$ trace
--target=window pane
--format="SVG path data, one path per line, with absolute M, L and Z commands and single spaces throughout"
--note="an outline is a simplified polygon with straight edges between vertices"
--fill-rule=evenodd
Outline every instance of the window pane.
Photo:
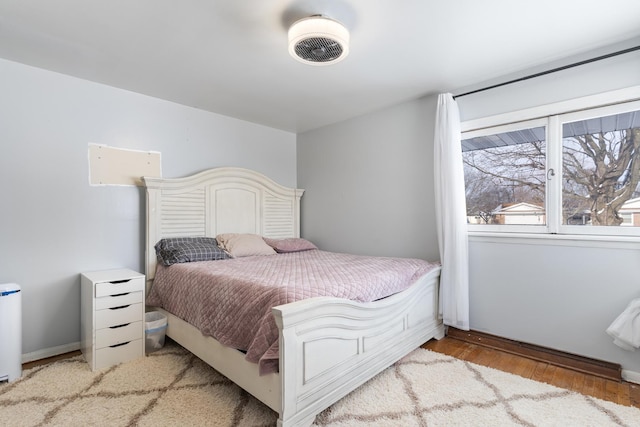
M 468 222 L 472 224 L 539 225 L 546 225 L 545 206 L 545 192 L 546 148 L 545 127 L 537 127 L 462 140 Z
M 602 226 L 640 226 L 640 110 L 615 115 L 565 123 L 563 125 L 563 190 L 562 195 L 563 223 L 567 225 Z

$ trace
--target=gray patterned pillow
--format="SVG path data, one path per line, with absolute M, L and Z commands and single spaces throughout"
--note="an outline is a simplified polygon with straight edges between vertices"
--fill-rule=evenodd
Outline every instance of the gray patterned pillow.
M 219 248 L 215 238 L 207 237 L 177 237 L 175 238 L 169 238 L 161 239 L 155 246 L 156 254 L 158 261 L 167 266 L 178 263 L 230 259 L 229 255 Z

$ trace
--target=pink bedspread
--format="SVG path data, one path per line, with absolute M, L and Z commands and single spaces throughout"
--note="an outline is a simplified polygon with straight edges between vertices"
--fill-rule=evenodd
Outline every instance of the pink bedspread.
M 406 289 L 420 277 L 440 264 L 417 259 L 372 257 L 335 253 L 318 250 L 224 260 L 175 264 L 169 267 L 158 265 L 153 286 L 147 298 L 147 305 L 160 307 L 185 320 L 224 345 L 246 351 L 246 360 L 259 364 L 260 374 L 278 371 L 278 330 L 271 312 L 272 307 L 307 298 L 319 296 L 331 296 L 363 302 L 367 302 L 386 297 Z

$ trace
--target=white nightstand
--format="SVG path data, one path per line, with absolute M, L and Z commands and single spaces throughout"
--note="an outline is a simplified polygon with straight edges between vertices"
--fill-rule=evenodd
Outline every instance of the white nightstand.
M 86 272 L 81 274 L 81 350 L 93 371 L 109 366 L 145 356 L 144 316 L 145 308 L 144 298 L 145 278 L 143 274 L 127 269 Z

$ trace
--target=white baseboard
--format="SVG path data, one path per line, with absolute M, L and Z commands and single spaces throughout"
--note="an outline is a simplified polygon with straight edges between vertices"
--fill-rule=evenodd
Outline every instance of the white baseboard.
M 33 361 L 43 359 L 54 356 L 78 350 L 80 349 L 80 342 L 76 342 L 58 346 L 44 349 L 28 353 L 22 354 L 22 363 L 32 362 Z
M 623 379 L 624 380 L 630 382 L 637 383 L 635 384 L 640 384 L 640 372 L 637 372 L 623 369 L 621 375 Z

